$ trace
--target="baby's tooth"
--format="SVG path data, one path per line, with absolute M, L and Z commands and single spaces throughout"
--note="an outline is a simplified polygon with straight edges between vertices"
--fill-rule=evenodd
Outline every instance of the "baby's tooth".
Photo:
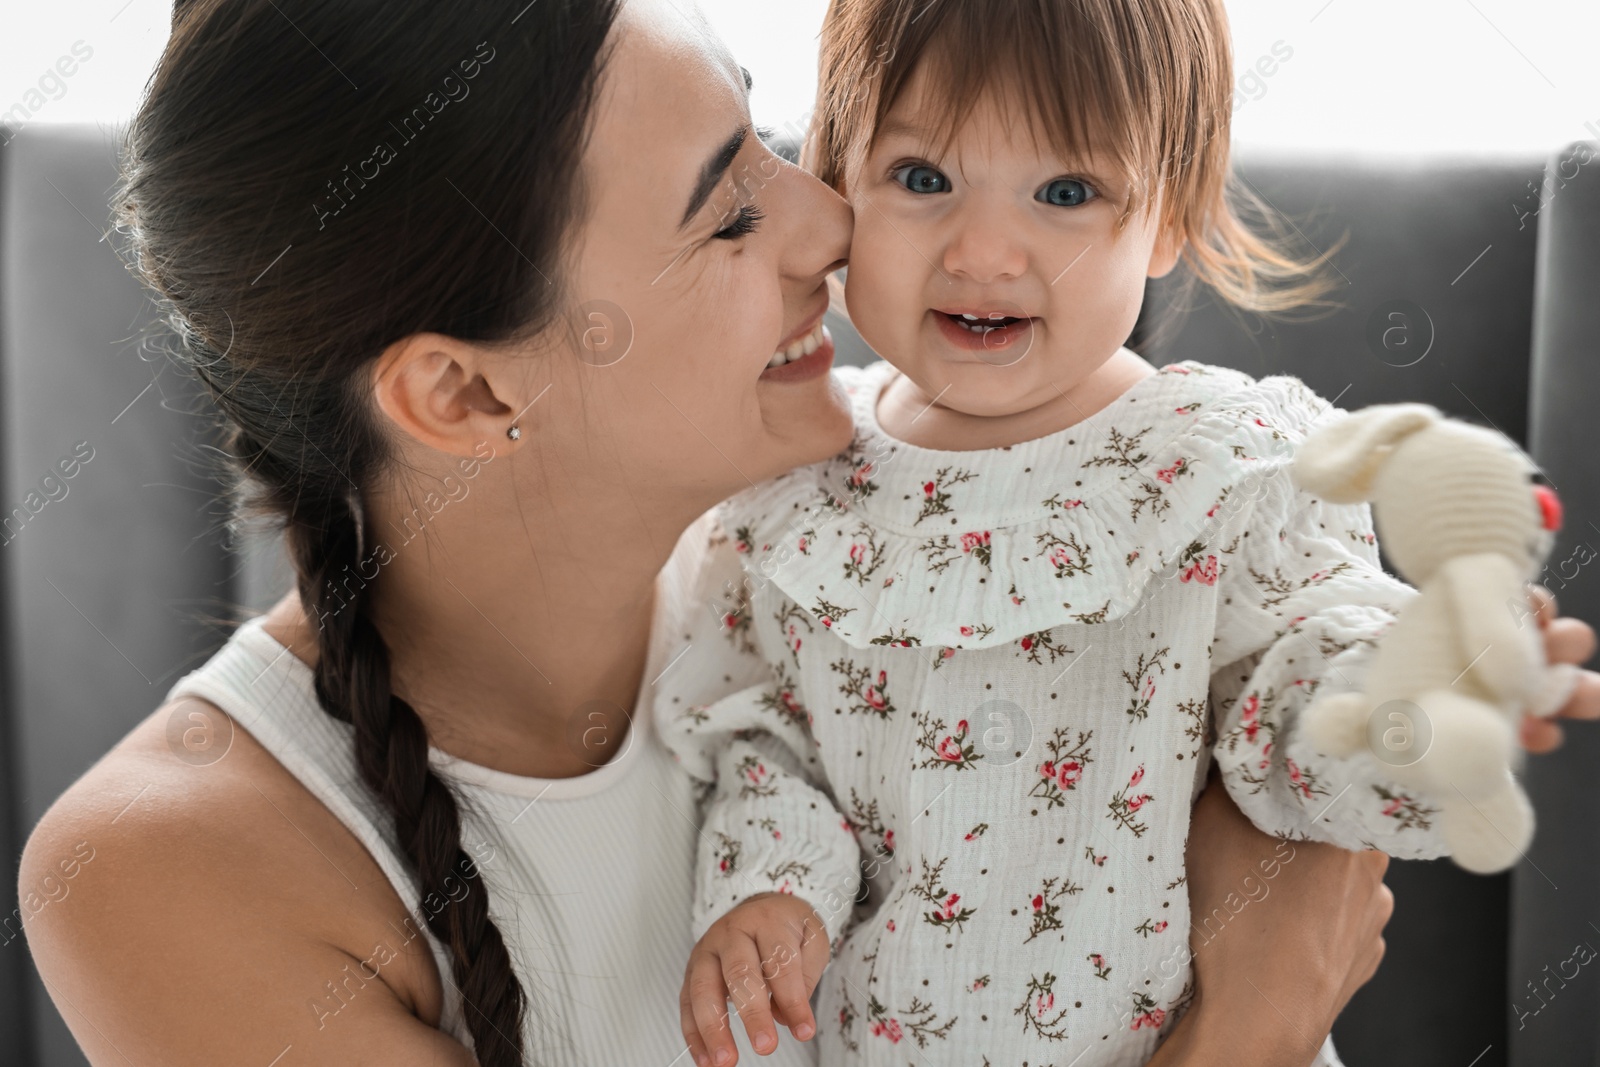
M 808 356 L 814 353 L 820 346 L 821 342 L 819 338 L 814 334 L 807 337 L 804 342 L 803 349 L 803 354 Z
M 780 352 L 772 356 L 767 365 L 768 368 L 775 368 L 783 365 L 785 361 L 784 355 Z

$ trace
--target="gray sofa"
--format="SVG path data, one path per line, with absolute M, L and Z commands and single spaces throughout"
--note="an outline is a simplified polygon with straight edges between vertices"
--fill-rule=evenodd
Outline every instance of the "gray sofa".
M 0 537 L 0 845 L 9 863 L 0 894 L 0 1063 L 63 1067 L 84 1062 L 33 969 L 17 927 L 16 860 L 28 830 L 61 791 L 155 705 L 170 684 L 224 639 L 226 619 L 266 601 L 282 581 L 271 546 L 230 538 L 204 462 L 210 434 L 194 384 L 140 349 L 149 310 L 105 233 L 116 139 L 93 127 L 29 127 L 0 152 L 0 504 L 12 521 Z M 1155 284 L 1133 343 L 1156 363 L 1191 357 L 1261 374 L 1292 373 L 1345 408 L 1398 399 L 1422 400 L 1528 443 L 1565 501 L 1568 519 L 1554 561 L 1599 532 L 1600 478 L 1585 462 L 1600 374 L 1592 349 L 1600 330 L 1600 181 L 1592 167 L 1574 169 L 1557 156 L 1450 162 L 1245 158 L 1240 172 L 1321 251 L 1348 227 L 1351 241 L 1332 259 L 1347 283 L 1344 309 L 1318 322 L 1276 327 L 1199 302 L 1170 335 L 1151 329 L 1173 302 L 1172 286 Z M 1528 861 L 1504 876 L 1469 877 L 1446 863 L 1392 863 L 1389 876 L 1397 901 L 1385 964 L 1340 1020 L 1334 1037 L 1350 1066 L 1479 1067 L 1600 1063 L 1600 979 L 1550 980 L 1583 940 L 1600 946 L 1600 880 L 1600 790 L 1592 786 L 1600 734 L 1580 727 L 1560 752 L 1530 761 L 1528 782 L 1544 822 Z M 1568 613 L 1600 619 L 1598 581 L 1587 569 L 1555 571 L 1549 579 Z M 844 359 L 870 358 L 844 322 L 832 323 Z M 1541 207 L 1527 192 L 1548 171 L 1553 180 Z M 1550 990 L 1533 1002 L 1526 982 Z

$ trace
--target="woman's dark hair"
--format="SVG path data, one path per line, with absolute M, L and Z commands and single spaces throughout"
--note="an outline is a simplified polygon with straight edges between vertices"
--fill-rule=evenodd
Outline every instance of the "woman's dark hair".
M 392 461 L 371 404 L 366 368 L 391 343 L 425 330 L 489 344 L 535 333 L 561 316 L 563 251 L 583 208 L 580 163 L 618 0 L 338 0 L 183 0 L 175 10 L 172 36 L 127 136 L 116 210 L 139 272 L 162 301 L 177 335 L 176 352 L 202 379 L 225 417 L 226 448 L 239 476 L 239 504 L 281 519 L 305 611 L 319 622 L 315 688 L 323 710 L 352 727 L 360 777 L 392 812 L 398 841 L 419 876 L 422 900 L 451 900 L 449 886 L 466 881 L 470 891 L 442 908 L 421 908 L 430 929 L 449 950 L 478 1060 L 486 1067 L 521 1065 L 526 998 L 473 861 L 462 848 L 460 811 L 448 786 L 429 769 L 427 732 L 415 710 L 392 691 L 389 649 L 370 612 L 370 582 L 362 580 L 362 498 Z

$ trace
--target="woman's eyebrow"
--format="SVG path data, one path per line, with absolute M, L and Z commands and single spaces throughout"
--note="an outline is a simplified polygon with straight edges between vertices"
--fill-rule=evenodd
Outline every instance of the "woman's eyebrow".
M 749 133 L 749 125 L 743 125 L 731 135 L 703 165 L 697 183 L 689 200 L 687 209 L 680 224 L 680 230 L 687 226 L 700 211 L 744 145 Z

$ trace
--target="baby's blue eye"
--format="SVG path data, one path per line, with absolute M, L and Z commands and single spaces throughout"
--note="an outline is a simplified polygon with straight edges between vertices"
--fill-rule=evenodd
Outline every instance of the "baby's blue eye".
M 951 190 L 949 181 L 940 171 L 925 165 L 908 165 L 894 170 L 891 176 L 913 193 L 924 194 L 945 193 Z
M 1078 206 L 1093 198 L 1096 194 L 1093 189 L 1081 180 L 1070 178 L 1058 178 L 1049 183 L 1036 194 L 1036 199 L 1055 206 Z

